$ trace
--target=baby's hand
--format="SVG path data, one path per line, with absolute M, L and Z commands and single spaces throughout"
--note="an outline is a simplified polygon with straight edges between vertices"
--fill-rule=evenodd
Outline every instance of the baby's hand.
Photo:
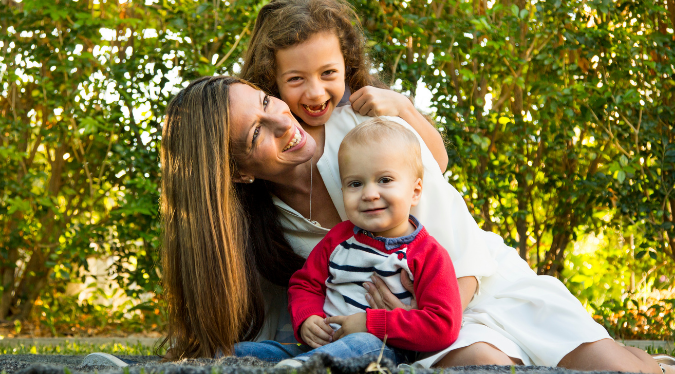
M 362 332 L 368 332 L 366 321 L 367 321 L 367 316 L 365 312 L 361 312 L 348 316 L 335 316 L 327 318 L 326 321 L 328 323 L 333 323 L 341 325 L 340 329 L 336 331 L 335 335 L 333 337 L 335 341 L 345 336 L 353 333 Z
M 300 331 L 301 337 L 306 344 L 313 348 L 318 348 L 333 341 L 333 337 L 334 330 L 326 323 L 325 319 L 317 315 L 313 315 L 306 319 L 301 326 Z
M 371 86 L 365 86 L 351 95 L 349 99 L 354 111 L 362 115 L 373 116 L 400 116 L 402 109 L 408 107 L 413 108 L 412 102 L 408 98 L 401 94 L 392 90 L 378 88 Z

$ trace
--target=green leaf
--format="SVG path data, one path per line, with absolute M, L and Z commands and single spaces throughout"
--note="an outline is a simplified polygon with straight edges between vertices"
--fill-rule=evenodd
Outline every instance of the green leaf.
M 521 11 L 520 9 L 519 17 L 520 19 L 524 19 L 528 16 L 529 12 L 527 9 L 522 9 Z
M 626 172 L 622 170 L 619 170 L 617 173 L 616 177 L 619 182 L 619 183 L 623 183 L 626 177 Z
M 514 17 L 519 17 L 519 7 L 517 5 L 513 4 L 511 7 L 511 11 Z
M 626 167 L 624 166 L 628 165 L 629 160 L 628 159 L 625 155 L 621 155 L 619 161 L 621 165 L 621 166 Z

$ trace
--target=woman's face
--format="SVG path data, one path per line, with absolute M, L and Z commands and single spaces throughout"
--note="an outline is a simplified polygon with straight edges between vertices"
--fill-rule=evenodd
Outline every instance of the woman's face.
M 271 181 L 283 180 L 293 168 L 310 160 L 314 153 L 316 146 L 314 139 L 305 132 L 292 114 L 289 108 L 284 102 L 245 84 L 235 84 L 230 87 L 229 100 L 230 134 L 233 146 L 233 155 L 237 164 L 242 181 L 251 178 L 258 178 Z

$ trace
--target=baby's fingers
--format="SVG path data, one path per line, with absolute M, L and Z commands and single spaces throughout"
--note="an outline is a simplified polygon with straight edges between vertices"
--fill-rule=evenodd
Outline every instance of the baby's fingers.
M 314 336 L 310 334 L 310 335 L 305 338 L 304 340 L 306 344 L 315 349 L 327 344 L 329 343 L 324 341 L 323 341 L 315 336 Z
M 313 335 L 314 339 L 313 340 L 318 343 L 323 343 L 320 345 L 325 345 L 332 341 L 332 330 L 329 325 L 328 327 L 331 331 L 325 331 L 323 327 L 324 324 L 322 320 L 321 326 L 320 324 L 313 324 L 309 329 L 310 335 Z
M 319 327 L 325 332 L 332 337 L 334 333 L 334 331 L 332 327 L 326 322 L 328 320 L 326 319 L 325 319 L 319 323 L 318 324 Z

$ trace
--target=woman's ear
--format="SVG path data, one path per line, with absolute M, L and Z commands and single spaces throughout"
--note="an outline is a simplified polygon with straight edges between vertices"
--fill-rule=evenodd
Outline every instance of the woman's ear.
M 239 174 L 238 174 L 233 177 L 233 182 L 238 183 L 250 184 L 254 182 L 255 178 L 252 176 L 244 174 L 245 175 Z
M 417 178 L 417 179 L 414 183 L 413 189 L 412 206 L 416 206 L 419 202 L 421 197 L 422 189 L 422 180 L 421 178 Z

